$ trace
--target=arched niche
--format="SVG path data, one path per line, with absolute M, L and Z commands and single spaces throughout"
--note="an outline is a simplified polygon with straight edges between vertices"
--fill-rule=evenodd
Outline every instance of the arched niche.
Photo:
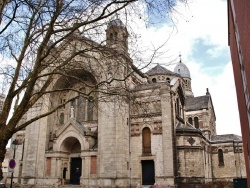
M 74 137 L 69 137 L 65 139 L 62 143 L 60 147 L 60 151 L 71 153 L 80 153 L 81 151 L 81 145 L 78 139 Z
M 97 82 L 94 76 L 94 75 L 87 71 L 82 69 L 73 69 L 75 70 L 68 71 L 64 76 L 60 76 L 55 83 L 53 87 L 53 89 L 64 89 L 71 88 L 77 84 L 80 83 L 82 83 L 84 87 L 85 84 L 84 83 L 89 86 L 93 86 L 97 84 Z
M 54 107 L 61 106 L 51 117 L 50 122 L 54 125 L 55 129 L 57 129 L 62 126 L 69 121 L 70 118 L 74 118 L 81 123 L 87 121 L 97 121 L 98 92 L 93 92 L 96 90 L 96 86 L 97 82 L 93 74 L 85 70 L 81 69 L 75 69 L 64 73 L 69 76 L 62 76 L 58 77 L 54 84 L 52 88 L 55 92 L 52 92 L 50 96 L 51 108 L 56 108 Z

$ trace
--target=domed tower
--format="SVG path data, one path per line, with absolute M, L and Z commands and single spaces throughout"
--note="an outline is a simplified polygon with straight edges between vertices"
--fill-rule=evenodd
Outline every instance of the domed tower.
M 193 97 L 194 96 L 192 90 L 191 83 L 191 79 L 190 72 L 186 65 L 180 60 L 178 64 L 176 66 L 174 70 L 174 73 L 178 74 L 184 79 L 185 83 L 185 90 L 186 96 L 191 97 Z
M 122 22 L 120 19 L 116 19 L 109 22 L 106 31 L 106 43 L 107 47 L 113 48 L 119 51 L 122 51 L 127 52 L 128 48 L 128 32 L 126 27 Z

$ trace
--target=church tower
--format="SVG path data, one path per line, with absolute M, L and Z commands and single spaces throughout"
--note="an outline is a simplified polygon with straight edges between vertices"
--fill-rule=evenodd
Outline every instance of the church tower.
M 187 66 L 180 60 L 178 64 L 176 66 L 174 70 L 174 73 L 178 74 L 184 79 L 185 83 L 185 92 L 187 97 L 194 97 L 192 90 L 191 83 L 191 79 L 190 72 Z
M 115 49 L 119 51 L 127 52 L 128 48 L 128 33 L 127 29 L 120 19 L 116 19 L 111 21 L 110 21 L 107 27 L 106 34 L 106 45 L 107 47 Z

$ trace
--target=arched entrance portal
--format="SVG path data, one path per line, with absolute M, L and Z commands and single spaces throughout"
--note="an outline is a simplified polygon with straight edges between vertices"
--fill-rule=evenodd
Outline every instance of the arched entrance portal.
M 76 184 L 76 185 L 80 184 L 80 178 L 82 174 L 82 160 L 80 156 L 81 152 L 81 146 L 79 140 L 74 137 L 69 137 L 65 139 L 61 146 L 61 151 L 68 152 L 69 154 L 69 158 L 70 164 L 69 166 L 70 170 L 67 170 L 65 167 L 63 170 L 63 179 L 68 180 L 67 182 L 70 184 Z M 68 173 L 70 174 L 67 174 Z

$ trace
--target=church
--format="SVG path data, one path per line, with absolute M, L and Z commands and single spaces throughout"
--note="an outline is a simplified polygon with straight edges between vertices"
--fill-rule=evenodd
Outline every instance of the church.
M 204 95 L 195 97 L 193 93 L 191 75 L 188 67 L 180 60 L 172 72 L 159 64 L 146 72 L 140 71 L 134 64 L 128 52 L 128 32 L 121 20 L 115 19 L 107 24 L 105 45 L 101 45 L 87 39 L 77 31 L 69 40 L 60 45 L 60 59 L 68 56 L 67 50 L 71 48 L 82 48 L 87 45 L 102 46 L 95 49 L 95 59 L 80 56 L 72 60 L 75 64 L 70 73 L 77 79 L 70 80 L 62 76 L 58 76 L 50 87 L 61 92 L 51 93 L 44 101 L 40 101 L 30 109 L 23 121 L 26 121 L 39 114 L 44 113 L 54 106 L 62 106 L 52 114 L 36 121 L 23 130 L 16 133 L 13 138 L 18 140 L 19 144 L 16 154 L 17 165 L 14 172 L 14 181 L 25 187 L 45 188 L 50 187 L 66 187 L 73 184 L 77 187 L 96 188 L 135 188 L 153 184 L 166 185 L 173 187 L 199 187 L 203 185 L 221 184 L 229 186 L 233 184 L 234 179 L 246 177 L 241 137 L 233 134 L 221 135 L 216 135 L 216 116 L 211 95 L 208 89 L 204 88 Z M 107 81 L 93 92 L 91 87 Z M 97 51 L 101 49 L 109 49 L 104 54 Z M 76 92 L 76 90 L 86 93 L 87 97 Z M 84 78 L 84 85 L 76 78 Z M 71 101 L 64 105 L 64 101 Z M 63 90 L 70 87 L 72 90 Z M 54 61 L 52 56 L 49 61 Z M 48 106 L 46 100 L 50 101 Z

